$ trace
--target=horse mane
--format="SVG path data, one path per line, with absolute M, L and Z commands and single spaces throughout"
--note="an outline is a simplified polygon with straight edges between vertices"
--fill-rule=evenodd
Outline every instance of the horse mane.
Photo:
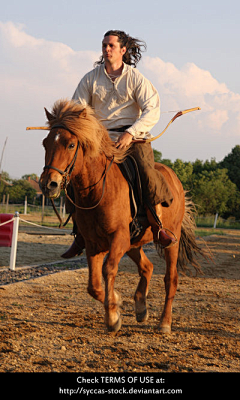
M 88 105 L 84 106 L 72 100 L 59 100 L 54 103 L 52 111 L 48 120 L 48 126 L 50 130 L 54 124 L 62 124 L 76 136 L 84 150 L 86 156 L 94 157 L 104 153 L 109 158 L 114 157 L 114 161 L 117 163 L 121 163 L 126 157 L 128 150 L 120 150 L 116 148 L 114 143 L 110 138 L 107 130 L 97 119 L 92 108 Z

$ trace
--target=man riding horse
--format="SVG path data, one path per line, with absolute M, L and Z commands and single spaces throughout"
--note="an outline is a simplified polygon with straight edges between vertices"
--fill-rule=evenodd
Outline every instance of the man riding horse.
M 166 233 L 161 224 L 154 218 L 147 205 L 153 208 L 160 222 L 162 221 L 162 207 L 170 207 L 173 197 L 165 179 L 159 171 L 154 168 L 154 157 L 152 148 L 150 143 L 136 143 L 135 139 L 143 139 L 152 137 L 149 132 L 159 120 L 160 114 L 160 100 L 156 88 L 135 68 L 141 57 L 142 48 L 145 48 L 145 44 L 137 39 L 131 37 L 122 31 L 111 30 L 105 33 L 102 43 L 102 54 L 94 69 L 85 75 L 80 82 L 72 98 L 83 105 L 90 105 L 94 110 L 96 116 L 108 131 L 111 138 L 116 144 L 117 148 L 122 149 L 131 146 L 131 154 L 137 162 L 141 177 L 143 190 L 143 200 L 146 207 L 147 218 L 151 226 L 155 243 L 159 243 L 163 247 L 168 247 L 177 241 Z M 70 248 L 61 257 L 70 258 L 81 253 L 84 246 L 84 242 L 81 236 L 74 226 L 75 240 Z

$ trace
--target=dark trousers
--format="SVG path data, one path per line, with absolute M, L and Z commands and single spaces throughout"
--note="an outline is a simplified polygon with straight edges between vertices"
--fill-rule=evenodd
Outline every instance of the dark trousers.
M 160 203 L 164 207 L 169 207 L 173 199 L 172 193 L 168 186 L 164 177 L 159 171 L 155 169 L 154 154 L 150 143 L 134 143 L 131 148 L 131 154 L 135 159 L 138 165 L 142 183 L 143 201 L 152 203 L 150 205 L 156 205 Z

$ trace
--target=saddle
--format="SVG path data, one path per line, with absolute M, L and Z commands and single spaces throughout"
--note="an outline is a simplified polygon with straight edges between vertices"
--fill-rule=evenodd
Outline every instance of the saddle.
M 118 166 L 124 177 L 127 181 L 129 186 L 130 201 L 131 207 L 132 222 L 130 224 L 130 234 L 131 242 L 133 242 L 135 238 L 139 236 L 143 229 L 142 223 L 144 219 L 146 222 L 146 214 L 143 201 L 141 179 L 137 163 L 134 157 L 129 154 L 126 159 L 120 164 Z

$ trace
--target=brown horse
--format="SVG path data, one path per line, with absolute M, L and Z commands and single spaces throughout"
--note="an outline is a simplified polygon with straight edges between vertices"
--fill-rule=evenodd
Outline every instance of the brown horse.
M 153 270 L 153 265 L 146 256 L 142 248 L 143 244 L 150 242 L 153 238 L 149 223 L 132 245 L 130 239 L 129 225 L 132 219 L 131 214 L 129 195 L 129 186 L 119 169 L 118 165 L 126 155 L 126 151 L 116 149 L 114 144 L 109 137 L 107 130 L 97 121 L 92 110 L 88 107 L 84 107 L 72 101 L 57 101 L 54 106 L 51 114 L 46 110 L 50 132 L 43 142 L 45 150 L 45 166 L 40 180 L 43 193 L 48 197 L 55 198 L 59 196 L 61 189 L 66 187 L 70 180 L 74 191 L 75 213 L 74 217 L 77 227 L 85 242 L 89 271 L 88 293 L 105 305 L 105 322 L 109 331 L 118 331 L 121 326 L 121 318 L 119 309 L 120 301 L 119 295 L 114 291 L 114 284 L 120 260 L 125 253 L 137 264 L 140 280 L 134 296 L 136 316 L 138 322 L 146 321 L 148 315 L 146 302 L 149 284 Z M 181 183 L 173 171 L 165 165 L 155 163 L 156 167 L 164 176 L 172 192 L 174 199 L 170 207 L 163 209 L 163 225 L 169 228 L 178 237 L 178 243 L 172 247 L 165 249 L 166 273 L 164 280 L 166 293 L 164 308 L 160 319 L 159 330 L 164 333 L 170 333 L 172 320 L 172 303 L 176 292 L 178 280 L 177 266 L 183 266 L 189 262 L 196 265 L 194 258 L 194 253 L 201 253 L 201 249 L 196 244 L 194 233 L 194 221 L 192 217 L 191 202 L 185 201 L 185 194 Z M 102 286 L 102 274 L 105 282 L 105 291 Z

